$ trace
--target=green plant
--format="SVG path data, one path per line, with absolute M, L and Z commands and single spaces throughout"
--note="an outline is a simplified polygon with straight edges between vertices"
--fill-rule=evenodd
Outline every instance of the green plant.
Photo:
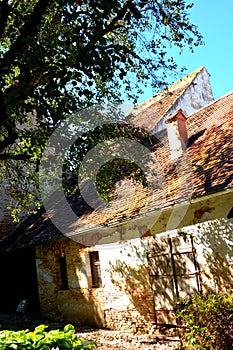
M 213 292 L 202 295 L 197 295 L 185 300 L 178 300 L 176 307 L 176 313 L 178 322 L 185 327 L 181 337 L 182 348 L 185 349 L 219 350 L 228 350 L 232 349 L 233 339 L 233 293 L 211 293 Z
M 12 349 L 21 350 L 48 350 L 52 349 L 67 350 L 82 350 L 93 349 L 97 348 L 97 344 L 93 342 L 84 340 L 75 336 L 75 328 L 71 325 L 66 325 L 63 331 L 59 330 L 44 331 L 48 327 L 44 325 L 37 326 L 33 332 L 29 332 L 29 330 L 14 331 L 4 330 L 0 332 L 0 350 L 8 350 Z

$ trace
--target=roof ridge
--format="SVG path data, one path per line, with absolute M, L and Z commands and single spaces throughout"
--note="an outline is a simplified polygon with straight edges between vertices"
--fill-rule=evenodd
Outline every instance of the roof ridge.
M 187 88 L 191 84 L 197 75 L 199 73 L 206 68 L 202 66 L 197 69 L 183 77 L 171 85 L 170 85 L 165 89 L 159 92 L 158 93 L 142 103 L 137 107 L 135 109 L 136 113 L 142 112 L 145 109 L 149 107 L 154 103 L 158 102 L 164 98 L 165 98 L 167 94 L 170 94 L 183 86 L 187 85 Z M 176 102 L 179 97 L 184 93 L 183 89 L 180 94 L 177 97 L 174 102 Z M 165 115 L 170 108 L 171 107 L 169 107 L 164 115 Z
M 205 68 L 206 67 L 202 66 L 188 74 L 176 82 L 169 86 L 169 87 L 174 88 L 177 84 L 177 88 L 179 88 L 181 82 L 186 80 L 186 83 L 191 84 L 193 80 L 196 76 L 199 73 L 205 69 Z

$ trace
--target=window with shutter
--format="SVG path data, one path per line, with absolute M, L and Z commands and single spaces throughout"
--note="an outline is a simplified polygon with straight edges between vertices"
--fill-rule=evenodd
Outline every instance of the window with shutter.
M 67 290 L 68 288 L 68 282 L 67 269 L 66 258 L 65 256 L 61 256 L 59 260 L 60 268 L 61 285 L 61 289 L 63 290 Z
M 92 278 L 92 288 L 97 288 L 101 287 L 102 283 L 101 278 L 101 274 L 99 257 L 99 253 L 96 251 L 89 253 L 90 261 L 91 272 Z

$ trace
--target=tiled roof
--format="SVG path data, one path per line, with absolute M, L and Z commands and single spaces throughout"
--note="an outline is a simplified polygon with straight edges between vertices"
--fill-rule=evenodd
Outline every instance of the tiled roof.
M 153 189 L 149 190 L 138 183 L 132 190 L 132 186 L 124 187 L 125 196 L 120 197 L 116 203 L 114 211 L 100 211 L 92 209 L 82 198 L 79 190 L 68 199 L 71 206 L 80 218 L 67 229 L 71 231 L 82 230 L 103 225 L 113 224 L 126 219 L 137 216 L 147 211 L 157 210 L 175 203 L 179 203 L 191 198 L 195 198 L 228 189 L 233 187 L 233 167 L 232 160 L 233 148 L 232 141 L 233 119 L 233 91 L 196 112 L 187 118 L 187 127 L 189 142 L 187 149 L 182 157 L 175 163 L 171 160 L 166 131 L 159 135 L 160 142 L 156 142 L 150 150 L 160 164 L 162 170 L 159 175 L 156 163 L 154 170 L 156 174 Z M 56 239 L 62 236 L 58 229 L 54 226 L 43 209 L 25 221 L 8 237 L 0 243 L 0 251 L 5 251 L 33 244 L 37 244 L 52 239 Z M 83 184 L 88 192 L 89 182 Z M 56 202 L 56 196 L 51 201 Z M 63 211 L 61 202 L 59 207 Z
M 199 73 L 205 68 L 201 67 L 190 74 L 189 74 L 174 84 L 170 86 L 165 90 L 159 93 L 153 97 L 141 104 L 135 111 L 135 116 L 133 116 L 132 121 L 135 126 L 142 127 L 149 131 L 153 130 L 154 128 L 165 115 L 174 104 L 177 100 L 186 90 L 190 86 L 197 75 Z
M 233 150 L 233 138 L 232 134 L 233 128 L 233 91 L 208 106 L 200 110 L 188 118 L 187 125 L 190 137 L 191 140 L 200 135 L 189 147 L 189 154 L 192 162 L 193 178 L 193 197 L 198 197 L 207 194 L 220 191 L 228 188 L 233 187 L 233 164 L 232 160 Z

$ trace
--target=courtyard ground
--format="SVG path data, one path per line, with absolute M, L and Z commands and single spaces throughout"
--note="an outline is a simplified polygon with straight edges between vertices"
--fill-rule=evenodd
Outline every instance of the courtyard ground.
M 150 334 L 145 334 L 116 331 L 105 329 L 99 329 L 87 327 L 76 327 L 76 335 L 84 339 L 94 341 L 98 344 L 98 350 L 138 350 L 136 349 L 145 350 L 175 350 L 179 344 L 179 338 L 177 334 L 177 330 L 174 328 L 170 329 L 165 327 L 161 327 L 155 330 Z M 41 319 L 36 316 L 32 316 L 13 314 L 8 315 L 0 315 L 0 329 L 4 329 L 7 326 L 18 329 L 33 329 L 40 324 L 44 324 L 48 325 L 48 329 L 63 329 L 65 323 L 50 322 L 50 321 Z
M 91 330 L 87 331 L 77 332 L 78 336 L 79 336 L 88 340 L 96 341 L 99 346 L 97 350 L 133 350 L 137 349 L 146 350 L 172 350 L 176 349 L 179 343 L 179 338 L 176 336 L 172 336 L 170 330 L 168 335 L 155 332 L 152 334 L 138 334 L 128 333 L 117 331 L 113 331 L 102 329 L 100 330 Z

